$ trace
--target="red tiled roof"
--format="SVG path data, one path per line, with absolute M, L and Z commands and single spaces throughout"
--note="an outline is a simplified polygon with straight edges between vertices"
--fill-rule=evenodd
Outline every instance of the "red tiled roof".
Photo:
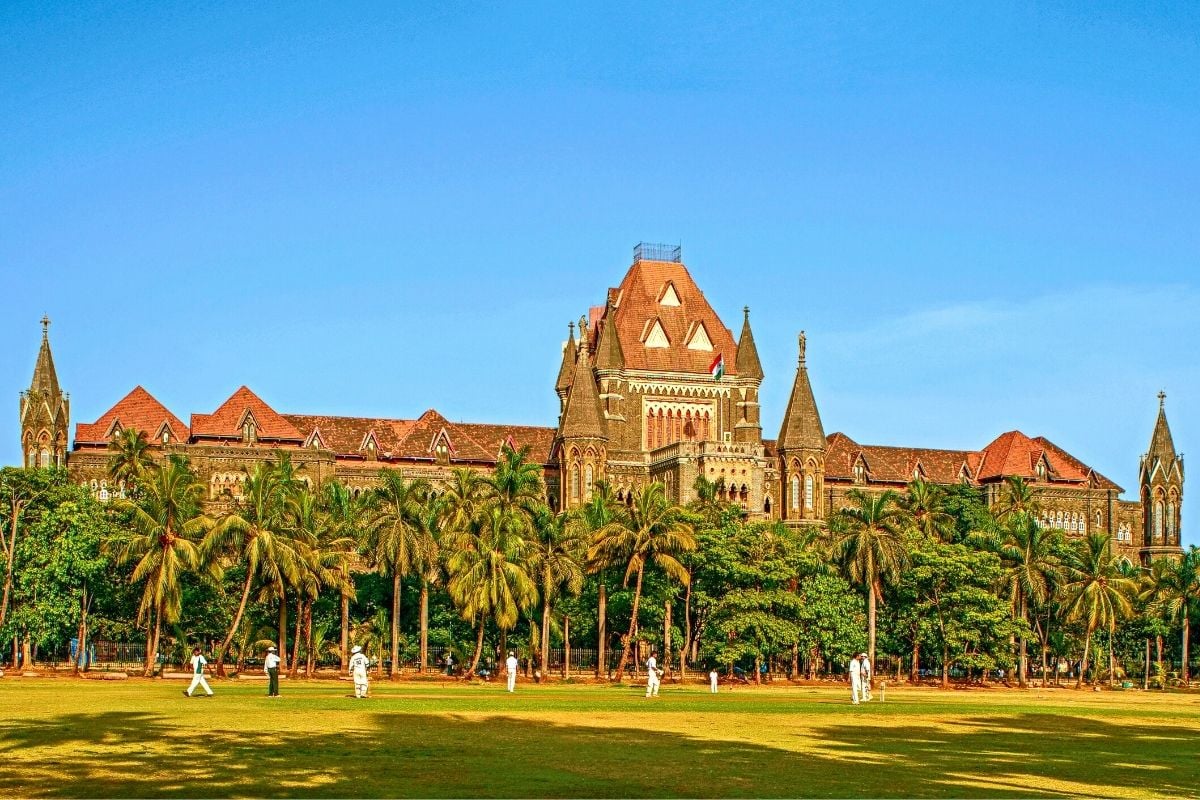
M 1099 488 L 1112 489 L 1123 492 L 1122 487 L 1077 459 L 1044 437 L 1038 437 L 1033 440 L 1045 449 L 1053 471 L 1056 475 L 1071 480 L 1093 480 Z
M 257 437 L 261 440 L 290 441 L 300 442 L 304 438 L 294 425 L 284 418 L 246 387 L 242 386 L 212 414 L 193 414 L 191 418 L 192 436 L 198 438 L 241 438 L 242 426 L 247 411 L 252 414 L 257 427 Z
M 875 482 L 904 483 L 911 481 L 920 468 L 925 479 L 933 483 L 948 484 L 960 482 L 963 465 L 969 463 L 970 451 L 866 445 L 860 445 L 840 432 L 828 436 L 825 463 L 826 477 L 852 480 L 854 463 L 861 456 L 866 463 L 868 480 Z
M 75 443 L 100 444 L 109 442 L 114 432 L 114 424 L 126 429 L 135 429 L 143 431 L 152 443 L 161 442 L 159 436 L 164 424 L 169 428 L 172 440 L 185 442 L 189 435 L 189 428 L 147 391 L 139 385 L 93 423 L 76 423 Z
M 626 367 L 630 369 L 683 372 L 707 374 L 718 353 L 723 354 L 726 375 L 736 374 L 737 347 L 731 331 L 725 327 L 682 263 L 641 260 L 633 264 L 616 292 L 619 302 L 613 314 Z M 656 318 L 661 324 L 671 346 L 664 348 L 647 348 L 642 341 Z M 698 324 L 703 324 L 713 347 L 712 351 L 687 349 L 687 337 L 693 334 Z M 668 283 L 672 284 L 681 303 L 677 306 L 665 306 L 658 303 Z M 596 316 L 594 310 L 592 324 L 594 330 Z
M 368 436 L 374 436 L 377 454 L 399 453 L 401 443 L 413 425 L 412 421 L 377 418 L 365 418 L 317 415 L 283 414 L 283 418 L 297 429 L 303 436 L 304 444 L 309 444 L 315 434 L 319 438 L 321 446 L 339 455 L 355 455 L 365 452 Z

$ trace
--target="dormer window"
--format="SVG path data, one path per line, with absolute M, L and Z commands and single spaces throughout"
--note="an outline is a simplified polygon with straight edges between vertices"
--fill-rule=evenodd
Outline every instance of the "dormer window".
M 670 342 L 660 321 L 656 318 L 652 323 L 644 339 L 644 346 L 647 348 L 670 348 Z
M 866 472 L 865 466 L 862 461 L 857 461 L 853 469 L 854 479 L 858 482 L 862 482 L 865 480 Z
M 242 426 L 242 438 L 244 443 L 252 445 L 257 441 L 257 429 L 252 418 L 247 417 Z
M 1039 461 L 1035 469 L 1035 475 L 1040 479 L 1045 479 L 1047 474 L 1046 470 L 1045 463 Z
M 696 328 L 688 342 L 687 348 L 691 350 L 709 351 L 711 352 L 714 348 L 705 326 L 701 323 Z
M 679 307 L 681 303 L 679 296 L 673 284 L 668 282 L 664 288 L 659 304 L 666 307 Z
M 164 445 L 168 444 L 170 441 L 170 434 L 169 430 L 165 429 L 162 432 L 161 440 Z

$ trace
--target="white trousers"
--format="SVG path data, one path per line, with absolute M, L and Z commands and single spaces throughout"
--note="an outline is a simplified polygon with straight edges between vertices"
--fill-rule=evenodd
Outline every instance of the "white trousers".
M 517 675 L 515 670 L 509 670 L 507 677 L 507 692 L 514 692 L 515 688 L 516 679 Z
M 861 685 L 860 696 L 863 701 L 869 701 L 872 699 L 871 688 L 871 680 L 869 675 L 864 675 L 861 679 Z
M 862 695 L 862 682 L 860 676 L 851 674 L 851 680 L 852 700 L 853 704 L 859 704 L 861 693 Z
M 647 681 L 646 697 L 657 696 L 659 692 L 660 680 L 657 671 L 649 671 Z
M 354 682 L 355 698 L 364 698 L 367 696 L 368 688 L 368 681 L 366 676 L 359 677 L 357 675 L 353 677 Z
M 187 691 L 187 695 L 191 696 L 198 685 L 203 688 L 207 695 L 213 695 L 213 692 L 207 683 L 203 674 L 201 673 L 195 674 Z
M 718 693 L 718 678 L 715 674 L 710 677 L 710 687 L 711 693 Z

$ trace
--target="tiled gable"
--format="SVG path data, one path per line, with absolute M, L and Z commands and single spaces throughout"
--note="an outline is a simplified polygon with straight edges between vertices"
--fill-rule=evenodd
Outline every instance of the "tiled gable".
M 252 418 L 255 424 L 257 438 L 261 440 L 301 443 L 305 437 L 295 426 L 264 402 L 247 387 L 242 386 L 211 414 L 193 414 L 191 420 L 192 436 L 198 439 L 206 438 L 237 439 L 242 437 L 244 424 L 247 418 Z
M 76 427 L 76 444 L 106 444 L 121 429 L 135 429 L 143 431 L 152 444 L 162 444 L 162 430 L 168 430 L 172 441 L 187 441 L 189 428 L 147 391 L 139 385 L 93 423 L 78 423 Z

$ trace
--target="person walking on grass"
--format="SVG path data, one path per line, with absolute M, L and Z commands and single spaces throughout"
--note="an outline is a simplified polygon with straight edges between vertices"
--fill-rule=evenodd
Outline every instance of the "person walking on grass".
M 197 686 L 203 688 L 208 698 L 214 695 L 206 680 L 204 674 L 204 670 L 208 662 L 202 654 L 200 647 L 194 647 L 192 653 L 191 661 L 193 677 L 190 685 L 188 689 L 184 691 L 184 696 L 191 697 Z
M 513 651 L 510 651 L 506 660 L 507 686 L 507 691 L 512 694 L 515 690 L 515 685 L 519 663 Z
M 647 680 L 646 697 L 657 697 L 659 693 L 660 679 L 662 672 L 658 669 L 657 662 L 657 652 L 651 649 L 651 653 L 646 663 L 647 671 Z
M 718 693 L 718 685 L 719 675 L 717 669 L 713 668 L 709 673 L 710 687 L 710 693 L 714 694 Z
M 865 653 L 860 653 L 859 657 L 861 662 L 861 687 L 860 694 L 861 698 L 865 703 L 872 699 L 871 685 L 872 677 L 872 667 L 869 656 Z
M 862 664 L 861 657 L 857 655 L 851 659 L 849 666 L 849 673 L 852 695 L 852 701 L 855 705 L 859 704 L 862 690 Z
M 349 664 L 349 669 L 354 685 L 355 699 L 366 699 L 368 691 L 368 672 L 369 662 L 367 658 L 362 652 L 362 648 L 356 645 L 351 650 L 352 654 Z
M 268 697 L 279 697 L 279 668 L 281 661 L 275 646 L 269 646 L 264 662 L 264 672 L 269 677 Z

